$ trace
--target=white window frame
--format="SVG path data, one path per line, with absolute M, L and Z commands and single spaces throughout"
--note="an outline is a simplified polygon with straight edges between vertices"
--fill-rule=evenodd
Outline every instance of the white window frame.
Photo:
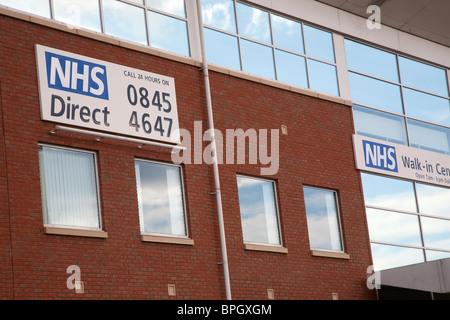
M 341 246 L 341 250 L 337 250 L 318 248 L 312 247 L 310 243 L 310 249 L 313 251 L 331 252 L 332 253 L 336 252 L 337 253 L 344 253 L 345 251 L 345 246 L 343 234 L 342 229 L 342 225 L 340 207 L 339 202 L 338 191 L 334 189 L 330 189 L 326 188 L 313 186 L 309 185 L 303 185 L 303 194 L 304 200 L 306 205 L 306 201 L 304 193 L 304 188 L 315 189 L 325 191 L 332 192 L 334 197 L 336 209 L 337 219 L 338 225 L 339 223 L 339 228 L 338 228 Z M 306 210 L 306 206 L 305 205 L 305 209 L 306 219 L 308 219 Z M 308 237 L 309 239 L 309 235 L 308 233 Z
M 249 245 L 246 249 L 256 249 L 252 247 L 252 245 L 256 246 L 267 247 L 280 247 L 280 248 L 284 247 L 281 227 L 280 214 L 279 206 L 278 201 L 278 196 L 276 182 L 275 180 L 267 179 L 262 178 L 248 175 L 241 174 L 237 174 L 236 179 L 239 177 L 249 179 L 257 180 L 272 183 L 273 187 L 273 191 L 274 201 L 276 212 L 278 235 L 280 242 L 279 244 L 262 243 L 260 242 L 246 241 L 243 239 L 243 244 Z M 244 233 L 242 222 L 242 216 L 239 212 L 241 224 L 242 233 Z M 240 208 L 240 202 L 238 198 L 238 203 Z
M 180 185 L 182 197 L 183 211 L 184 224 L 185 230 L 186 235 L 167 234 L 154 232 L 145 232 L 141 230 L 141 221 L 143 221 L 140 199 L 142 197 L 139 193 L 137 183 L 140 178 L 135 169 L 136 188 L 138 204 L 139 223 L 141 238 L 143 241 L 162 242 L 169 242 L 183 244 L 193 244 L 193 241 L 183 241 L 183 239 L 190 240 L 190 235 L 188 221 L 188 216 L 187 212 L 185 188 L 184 177 L 184 171 L 182 166 L 176 164 L 136 157 L 134 160 L 134 164 L 136 167 L 136 161 L 151 163 L 178 168 L 180 173 Z M 171 241 L 170 238 L 179 239 L 182 241 L 176 241 L 178 240 Z
M 93 155 L 94 168 L 95 174 L 95 178 L 97 201 L 97 208 L 98 212 L 99 228 L 74 226 L 70 225 L 52 224 L 44 223 L 44 227 L 47 230 L 53 230 L 54 228 L 61 229 L 85 230 L 90 231 L 103 231 L 103 224 L 100 191 L 99 179 L 98 164 L 97 154 L 95 151 L 91 151 L 82 149 L 63 146 L 58 146 L 50 144 L 42 143 L 38 143 L 38 149 L 41 149 L 43 147 L 69 151 L 76 152 L 84 153 Z M 42 175 L 40 181 L 41 195 L 42 193 Z M 58 233 L 57 231 L 55 232 L 46 232 L 49 233 Z M 42 196 L 41 197 L 41 201 L 43 201 Z M 77 236 L 78 234 L 72 234 Z M 40 167 L 40 172 L 42 170 Z M 80 236 L 84 234 L 79 234 Z M 89 235 L 88 233 L 84 235 Z M 90 234 L 93 236 L 95 234 Z

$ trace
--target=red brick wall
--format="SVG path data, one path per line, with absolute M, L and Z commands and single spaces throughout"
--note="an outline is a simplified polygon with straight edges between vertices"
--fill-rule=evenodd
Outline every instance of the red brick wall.
M 0 15 L 0 123 L 3 127 L 0 143 L 0 297 L 7 299 L 168 299 L 167 284 L 176 284 L 176 299 L 225 299 L 218 224 L 212 167 L 205 164 L 183 165 L 189 233 L 196 243 L 192 246 L 141 242 L 134 165 L 134 157 L 166 161 L 171 161 L 169 150 L 146 146 L 139 150 L 135 144 L 106 139 L 98 142 L 89 136 L 61 132 L 50 134 L 55 124 L 41 121 L 34 45 L 39 44 L 168 76 L 175 78 L 180 127 L 193 131 L 194 121 L 203 121 L 203 131 L 208 128 L 202 72 L 195 67 Z M 211 72 L 211 88 L 216 127 L 224 133 L 226 129 L 280 129 L 281 124 L 288 127 L 288 135 L 280 135 L 280 168 L 276 175 L 268 177 L 276 180 L 283 242 L 289 252 L 285 254 L 244 250 L 235 173 L 258 175 L 261 165 L 237 164 L 219 165 L 232 292 L 233 299 L 267 299 L 267 288 L 274 289 L 275 299 L 330 299 L 333 292 L 339 293 L 339 299 L 374 299 L 376 294 L 365 287 L 365 270 L 371 263 L 369 244 L 359 177 L 354 165 L 351 137 L 353 128 L 350 108 L 345 106 L 218 73 Z M 53 235 L 45 234 L 43 229 L 38 156 L 38 143 L 46 143 L 95 151 L 98 157 L 99 178 L 103 229 L 108 232 L 108 239 Z M 310 252 L 302 188 L 304 184 L 338 190 L 345 250 L 350 256 L 349 260 L 313 257 Z M 85 287 L 85 294 L 77 294 L 66 287 L 66 267 L 78 264 Z
M 3 113 L 0 111 L 0 129 L 1 127 L 0 136 L 0 280 L 0 292 L 2 292 L 1 297 L 7 299 L 13 299 L 12 291 L 13 293 L 12 272 L 11 247 L 10 230 L 9 207 L 8 196 L 7 173 L 5 154 L 5 149 L 3 129 Z M 2 110 L 2 101 L 0 98 L 0 110 Z M 0 92 L 1 90 L 1 79 L 0 77 Z

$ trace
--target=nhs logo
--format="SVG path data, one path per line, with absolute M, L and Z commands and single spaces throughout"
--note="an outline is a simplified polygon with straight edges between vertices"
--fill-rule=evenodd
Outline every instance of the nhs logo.
M 383 144 L 365 140 L 362 140 L 365 161 L 365 165 L 368 167 L 394 172 L 398 172 L 398 167 L 397 162 L 396 151 L 395 147 L 388 145 Z
M 47 74 L 48 87 L 51 88 L 89 96 L 107 100 L 109 99 L 108 90 L 106 68 L 105 66 L 65 56 L 45 51 L 45 55 Z

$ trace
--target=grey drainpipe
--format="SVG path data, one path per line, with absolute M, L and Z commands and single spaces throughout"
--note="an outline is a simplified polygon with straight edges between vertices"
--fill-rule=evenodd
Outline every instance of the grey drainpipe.
M 203 22 L 201 6 L 201 0 L 197 0 L 197 10 L 200 39 L 201 46 L 202 64 L 205 86 L 205 91 L 209 125 L 209 130 L 211 138 L 211 142 L 215 187 L 215 193 L 216 197 L 221 244 L 223 269 L 226 294 L 226 299 L 231 300 L 230 280 L 229 275 L 227 252 L 226 243 L 225 232 L 223 218 L 223 213 L 218 166 L 217 158 L 216 145 L 214 133 L 214 127 L 211 98 L 208 65 L 207 61 L 204 37 Z

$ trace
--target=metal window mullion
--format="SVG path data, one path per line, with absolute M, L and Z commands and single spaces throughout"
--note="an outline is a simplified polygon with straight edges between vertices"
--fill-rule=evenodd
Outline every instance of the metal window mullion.
M 202 61 L 202 56 L 201 43 L 199 31 L 199 24 L 204 20 L 199 17 L 197 12 L 201 12 L 201 8 L 197 9 L 197 1 L 185 1 L 186 22 L 187 26 L 188 40 L 190 55 L 192 58 L 198 61 Z M 200 27 L 204 28 L 204 24 Z
M 272 21 L 272 12 L 268 12 L 269 20 L 269 25 L 271 41 L 271 45 L 273 57 L 273 61 L 275 77 L 275 80 L 278 80 L 278 72 L 277 67 L 275 47 L 273 34 Z
M 151 46 L 151 37 L 150 33 L 149 18 L 148 9 L 144 7 L 144 16 L 146 29 L 147 39 L 148 46 L 152 47 Z
M 239 37 L 240 32 L 239 31 L 239 24 L 238 20 L 237 5 L 237 1 L 235 0 L 233 2 L 233 8 L 235 16 L 235 21 L 236 33 Z
M 400 86 L 400 92 L 402 105 L 403 115 L 402 115 L 405 126 L 406 133 L 407 145 L 411 147 L 411 141 L 409 131 L 408 119 L 406 111 L 405 99 L 404 98 L 403 87 L 402 83 L 400 66 L 399 59 L 399 55 L 395 53 L 397 68 L 397 72 L 399 81 L 398 85 Z M 419 209 L 418 204 L 415 183 L 414 184 L 414 189 L 416 197 L 416 204 L 417 210 Z M 422 230 L 421 228 L 420 217 L 419 218 L 419 224 L 420 230 Z M 424 243 L 422 235 L 422 231 L 421 231 L 421 235 L 422 243 Z
M 53 0 L 49 0 L 50 12 L 50 18 L 54 20 L 56 20 L 55 18 L 54 9 Z
M 104 20 L 103 2 L 103 1 L 104 0 L 98 0 L 99 8 L 100 18 L 101 28 L 101 32 L 104 34 L 106 34 L 106 32 Z
M 386 110 L 376 107 L 375 107 L 368 105 L 360 103 L 354 103 L 354 105 L 359 106 L 364 108 L 369 109 L 380 112 L 388 114 L 394 116 L 398 117 L 402 117 L 405 118 L 404 115 L 399 114 L 392 111 Z
M 422 225 L 422 218 L 419 204 L 418 197 L 417 188 L 416 186 L 417 182 L 413 181 L 413 186 L 415 198 L 416 205 L 417 211 L 418 219 L 420 234 L 421 241 L 424 248 L 424 255 L 425 261 L 427 261 L 426 254 L 426 248 L 423 230 Z
M 336 33 L 332 33 L 333 41 L 333 45 L 335 57 L 338 86 L 339 93 L 340 97 L 346 100 L 352 101 L 351 90 L 347 63 L 345 51 L 345 46 L 344 37 L 341 35 Z
M 446 72 L 447 76 L 447 80 L 448 94 L 450 98 L 450 69 L 447 69 Z
M 139 6 L 137 7 L 145 8 L 146 6 L 145 2 L 146 3 L 145 1 L 144 4 L 140 4 L 132 1 L 126 0 L 116 0 L 120 2 L 121 2 L 134 6 Z
M 404 116 L 403 117 L 405 124 L 406 136 L 407 140 L 407 144 L 410 148 L 411 146 L 410 132 L 409 127 L 408 118 L 406 115 Z
M 409 215 L 413 215 L 417 216 L 418 214 L 418 212 L 407 211 L 403 211 L 398 209 L 389 208 L 385 207 L 370 205 L 371 204 L 366 204 L 366 208 L 371 209 L 373 209 L 383 211 L 387 211 L 391 212 L 404 214 Z M 410 180 L 402 179 L 398 179 L 400 180 L 412 182 Z M 384 177 L 386 176 L 381 176 Z
M 450 97 L 445 96 L 431 92 L 414 87 L 402 84 L 400 84 L 402 87 L 419 92 L 420 93 L 427 94 L 436 97 L 449 100 Z
M 357 70 L 352 69 L 348 69 L 348 71 L 359 75 L 373 79 L 384 82 L 386 82 L 386 83 L 398 86 L 401 86 L 401 83 L 393 81 L 375 76 L 361 72 Z
M 305 64 L 307 80 L 307 88 L 310 89 L 311 89 L 309 73 L 309 61 L 306 49 L 306 42 L 304 30 L 304 24 L 305 23 L 301 22 L 301 27 L 303 42 L 304 56 L 305 60 Z
M 377 240 L 370 240 L 370 243 L 375 244 L 387 245 L 392 246 L 398 247 L 415 249 L 419 249 L 423 251 L 425 248 L 422 246 L 413 245 L 396 243 L 394 242 L 381 241 Z
M 238 46 L 240 65 L 240 70 L 245 72 L 244 67 L 242 55 L 241 37 L 239 29 L 239 23 L 237 9 L 237 1 L 235 0 L 233 2 L 233 7 L 235 15 L 235 20 L 236 34 L 238 41 Z

